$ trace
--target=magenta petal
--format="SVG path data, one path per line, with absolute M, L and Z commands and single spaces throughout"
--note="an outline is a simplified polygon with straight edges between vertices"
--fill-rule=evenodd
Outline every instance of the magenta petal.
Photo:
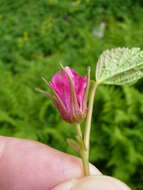
M 81 110 L 82 108 L 84 97 L 84 95 L 85 89 L 87 85 L 87 77 L 83 77 L 77 74 L 74 70 L 73 68 L 69 73 L 71 72 L 71 76 L 74 82 L 76 94 L 77 96 L 78 103 L 80 107 Z
M 59 70 L 53 77 L 50 83 L 50 86 L 54 92 L 55 91 L 58 94 L 63 103 L 67 109 L 67 112 L 70 112 L 70 89 L 69 80 L 65 74 L 63 72 L 63 76 Z

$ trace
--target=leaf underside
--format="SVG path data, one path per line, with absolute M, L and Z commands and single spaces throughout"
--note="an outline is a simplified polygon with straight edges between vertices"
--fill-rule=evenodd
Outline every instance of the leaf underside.
M 96 79 L 99 83 L 106 84 L 122 85 L 126 84 L 130 85 L 135 83 L 138 80 L 143 77 L 143 51 L 140 50 L 140 48 L 130 48 L 132 49 L 126 48 L 114 48 L 116 49 L 107 50 L 102 53 L 97 63 L 96 70 Z

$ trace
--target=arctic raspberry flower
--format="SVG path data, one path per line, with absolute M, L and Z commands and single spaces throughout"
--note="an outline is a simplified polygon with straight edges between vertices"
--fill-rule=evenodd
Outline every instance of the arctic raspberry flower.
M 70 123 L 79 123 L 86 117 L 87 111 L 87 100 L 89 87 L 90 77 L 90 71 L 89 69 L 88 76 L 88 80 L 86 76 L 82 77 L 83 76 L 77 75 L 79 74 L 69 67 L 62 67 L 62 71 L 58 71 L 52 78 L 50 82 L 49 82 L 44 78 L 42 78 L 51 90 L 53 92 L 54 96 L 52 96 L 48 93 L 44 91 L 40 90 L 42 92 L 47 96 L 50 98 L 57 108 L 61 115 L 64 120 Z

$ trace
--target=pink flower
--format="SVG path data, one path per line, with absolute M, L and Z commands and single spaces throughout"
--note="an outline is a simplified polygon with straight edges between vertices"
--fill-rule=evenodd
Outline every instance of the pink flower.
M 87 100 L 89 87 L 90 77 L 90 71 L 89 69 L 88 76 L 88 81 L 86 76 L 82 77 L 76 72 L 72 69 L 68 67 L 62 67 L 62 71 L 58 71 L 52 78 L 50 82 L 46 81 L 46 79 L 42 78 L 47 85 L 48 85 L 52 92 L 53 92 L 54 96 L 52 96 L 48 93 L 44 91 L 40 90 L 38 91 L 42 92 L 51 99 L 56 106 L 59 112 L 60 112 L 63 119 L 70 123 L 79 123 L 86 117 L 87 111 Z

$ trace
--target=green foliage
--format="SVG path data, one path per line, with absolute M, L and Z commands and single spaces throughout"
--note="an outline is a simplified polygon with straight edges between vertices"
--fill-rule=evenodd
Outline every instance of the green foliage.
M 20 137 L 38 140 L 58 149 L 66 152 L 73 153 L 71 149 L 68 147 L 65 139 L 74 137 L 74 132 L 73 127 L 61 120 L 60 115 L 48 99 L 35 91 L 35 87 L 41 87 L 42 83 L 39 77 L 44 76 L 50 80 L 52 74 L 58 70 L 60 61 L 64 65 L 68 65 L 73 67 L 82 74 L 87 73 L 87 66 L 90 65 L 92 70 L 92 78 L 94 78 L 94 72 L 99 55 L 106 49 L 118 47 L 139 47 L 143 50 L 142 30 L 143 32 L 143 7 L 141 0 L 134 1 L 130 0 L 125 1 L 121 0 L 114 1 L 108 0 L 78 0 L 74 1 L 70 0 L 62 0 L 62 2 L 57 0 L 41 0 L 37 1 L 31 0 L 28 1 L 24 0 L 17 1 L 5 0 L 0 0 L 0 7 L 0 95 L 0 135 Z M 112 87 L 102 86 L 97 89 L 92 125 L 91 142 L 91 152 L 90 159 L 104 174 L 118 177 L 130 185 L 135 190 L 143 190 L 143 145 L 143 102 L 142 79 L 133 87 Z M 102 38 L 94 35 L 94 29 L 99 28 L 101 22 L 105 23 L 105 32 Z
M 95 105 L 96 109 L 93 116 L 94 120 L 91 134 L 92 136 L 91 141 L 92 145 L 91 156 L 91 160 L 103 167 L 103 174 L 107 171 L 111 174 L 123 180 L 127 181 L 132 178 L 135 173 L 141 172 L 141 167 L 139 170 L 138 165 L 143 166 L 143 151 L 142 147 L 143 141 L 142 135 L 143 131 L 142 125 L 143 126 L 142 116 L 143 112 L 143 95 L 137 90 L 132 87 L 114 88 L 116 87 L 102 87 L 102 86 L 98 88 Z M 140 184 L 142 180 L 142 176 L 140 181 Z M 139 182 L 139 180 L 136 184 L 136 186 Z M 104 168 L 105 164 L 107 166 Z

